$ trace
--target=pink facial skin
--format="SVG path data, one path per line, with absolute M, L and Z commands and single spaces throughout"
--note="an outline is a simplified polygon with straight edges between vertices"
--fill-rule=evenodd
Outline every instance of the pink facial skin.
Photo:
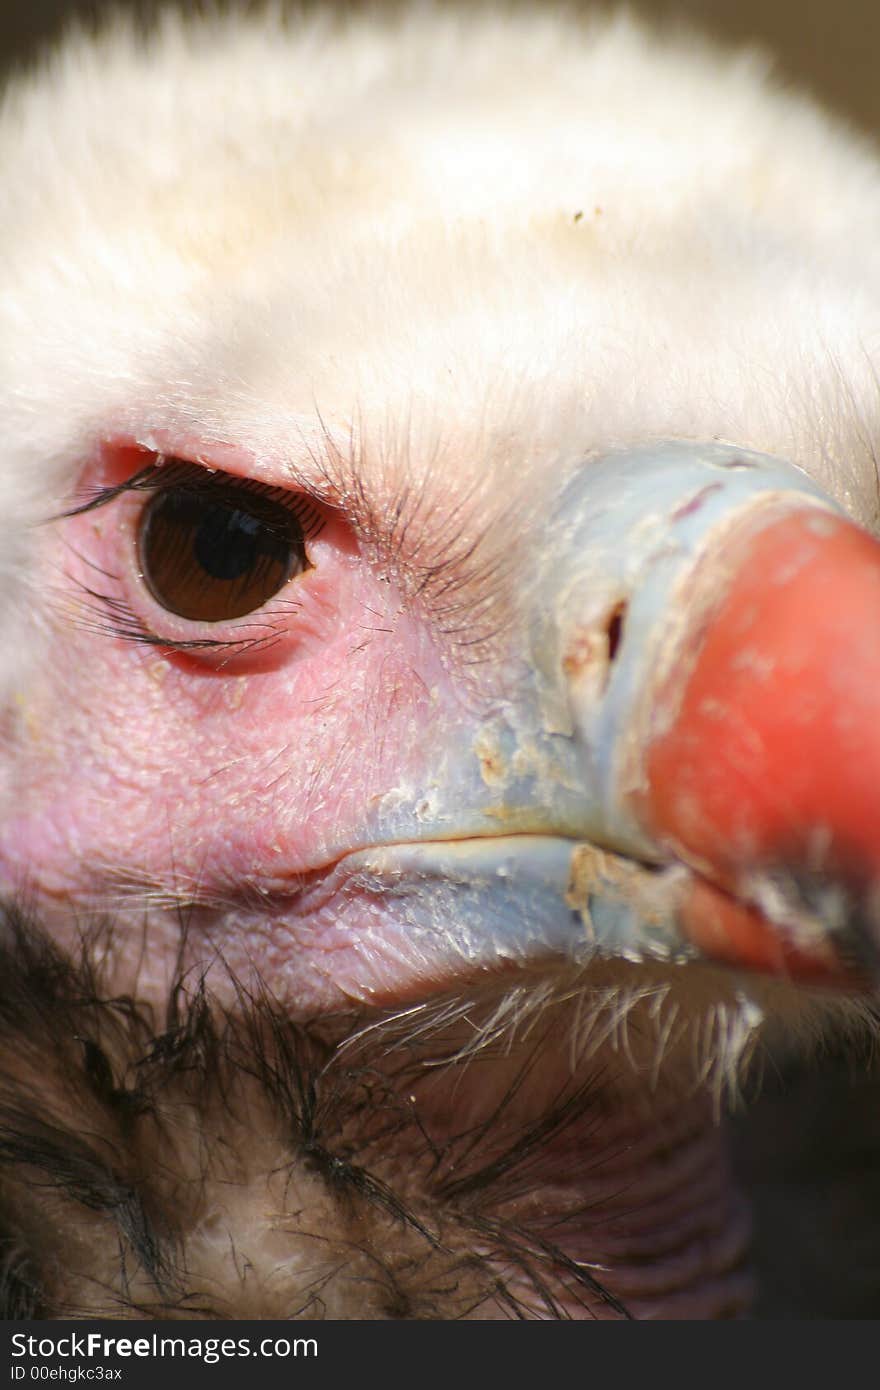
M 383 1001 L 435 982 L 439 964 L 413 952 L 377 919 L 375 903 L 336 874 L 333 895 L 320 891 L 325 874 L 349 853 L 389 839 L 388 820 L 414 803 L 409 788 L 423 786 L 465 718 L 446 669 L 418 613 L 404 606 L 394 585 L 366 565 L 356 536 L 334 508 L 320 506 L 305 545 L 311 568 L 292 579 L 255 614 L 226 623 L 192 623 L 167 612 L 153 598 L 139 573 L 136 524 L 149 495 L 131 491 L 98 508 L 52 523 L 41 536 L 41 573 L 53 575 L 49 612 L 52 654 L 17 711 L 8 764 L 0 875 L 36 899 L 63 935 L 98 909 L 129 915 L 138 930 L 147 909 L 160 936 L 176 934 L 185 920 L 205 959 L 220 950 L 226 964 L 245 974 L 252 961 L 279 992 L 307 1013 L 335 1008 L 352 998 Z M 115 444 L 83 476 L 84 495 L 126 480 L 151 460 L 146 451 Z M 397 831 L 402 840 L 419 836 L 417 805 L 410 830 Z M 216 643 L 181 651 L 174 643 Z

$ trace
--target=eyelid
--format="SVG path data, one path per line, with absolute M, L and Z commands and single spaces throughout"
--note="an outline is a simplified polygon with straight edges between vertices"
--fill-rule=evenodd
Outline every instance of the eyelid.
M 213 492 L 224 478 L 240 492 L 250 492 L 253 496 L 287 507 L 294 513 L 306 540 L 313 540 L 324 526 L 324 517 L 320 508 L 308 495 L 235 473 L 214 469 L 186 459 L 156 455 L 148 464 L 121 483 L 102 487 L 92 491 L 85 501 L 61 513 L 59 519 L 66 519 L 94 511 L 129 493 L 156 491 L 162 489 L 183 486 L 197 491 L 200 485 Z

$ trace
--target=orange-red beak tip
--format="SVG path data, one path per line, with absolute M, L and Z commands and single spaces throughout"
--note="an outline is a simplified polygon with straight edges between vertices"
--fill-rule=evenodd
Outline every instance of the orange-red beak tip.
M 645 762 L 647 791 L 639 801 L 640 817 L 651 835 L 695 870 L 694 887 L 684 910 L 684 931 L 708 956 L 830 985 L 864 978 L 863 966 L 880 953 L 876 884 L 880 883 L 880 544 L 850 522 L 810 505 L 741 526 L 728 537 L 693 607 L 698 616 L 678 654 L 675 673 L 655 696 L 655 726 L 662 731 L 649 741 Z M 771 912 L 749 886 L 770 883 L 783 911 Z M 853 908 L 842 922 L 841 903 Z

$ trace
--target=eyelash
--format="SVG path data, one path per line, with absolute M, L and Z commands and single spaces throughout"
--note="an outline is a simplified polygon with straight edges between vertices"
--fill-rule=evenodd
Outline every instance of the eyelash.
M 122 483 L 96 489 L 83 501 L 53 519 L 63 521 L 87 514 L 109 505 L 130 493 L 154 493 L 184 487 L 193 492 L 216 493 L 224 478 L 237 495 L 248 494 L 256 500 L 283 507 L 290 512 L 300 528 L 304 543 L 316 539 L 324 525 L 324 518 L 316 504 L 308 497 L 254 479 L 207 469 L 191 461 L 158 457 Z M 236 632 L 250 631 L 251 635 L 228 638 L 209 638 L 175 639 L 152 632 L 124 599 L 94 589 L 82 580 L 77 582 L 92 612 L 100 605 L 101 619 L 84 624 L 122 640 L 173 652 L 228 653 L 232 655 L 267 650 L 283 637 L 284 625 L 278 621 L 278 609 L 285 601 L 276 602 L 272 616 L 264 612 L 262 620 L 236 619 Z M 97 566 L 90 566 L 103 574 L 108 573 Z
M 208 469 L 190 461 L 159 456 L 123 483 L 97 489 L 82 503 L 60 514 L 61 520 L 84 514 L 109 504 L 126 493 L 138 491 L 154 491 L 179 486 L 186 486 L 197 492 L 201 485 L 206 492 L 215 486 L 217 478 L 226 479 L 236 490 L 286 507 L 296 518 L 306 539 L 314 539 L 323 527 L 324 520 L 317 506 L 310 498 L 258 480 Z

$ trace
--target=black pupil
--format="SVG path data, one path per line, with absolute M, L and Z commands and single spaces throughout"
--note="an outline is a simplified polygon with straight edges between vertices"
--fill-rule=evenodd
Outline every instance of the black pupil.
M 259 608 L 293 576 L 307 568 L 302 529 L 290 506 L 224 475 L 207 475 L 197 486 L 189 483 L 163 488 L 149 501 L 141 516 L 139 536 L 139 565 L 152 595 L 163 608 L 191 621 L 220 622 L 247 615 Z
M 230 510 L 216 505 L 205 505 L 201 518 L 196 525 L 193 541 L 195 556 L 207 575 L 220 580 L 239 579 L 258 566 L 267 546 L 265 530 L 260 520 L 238 509 Z

